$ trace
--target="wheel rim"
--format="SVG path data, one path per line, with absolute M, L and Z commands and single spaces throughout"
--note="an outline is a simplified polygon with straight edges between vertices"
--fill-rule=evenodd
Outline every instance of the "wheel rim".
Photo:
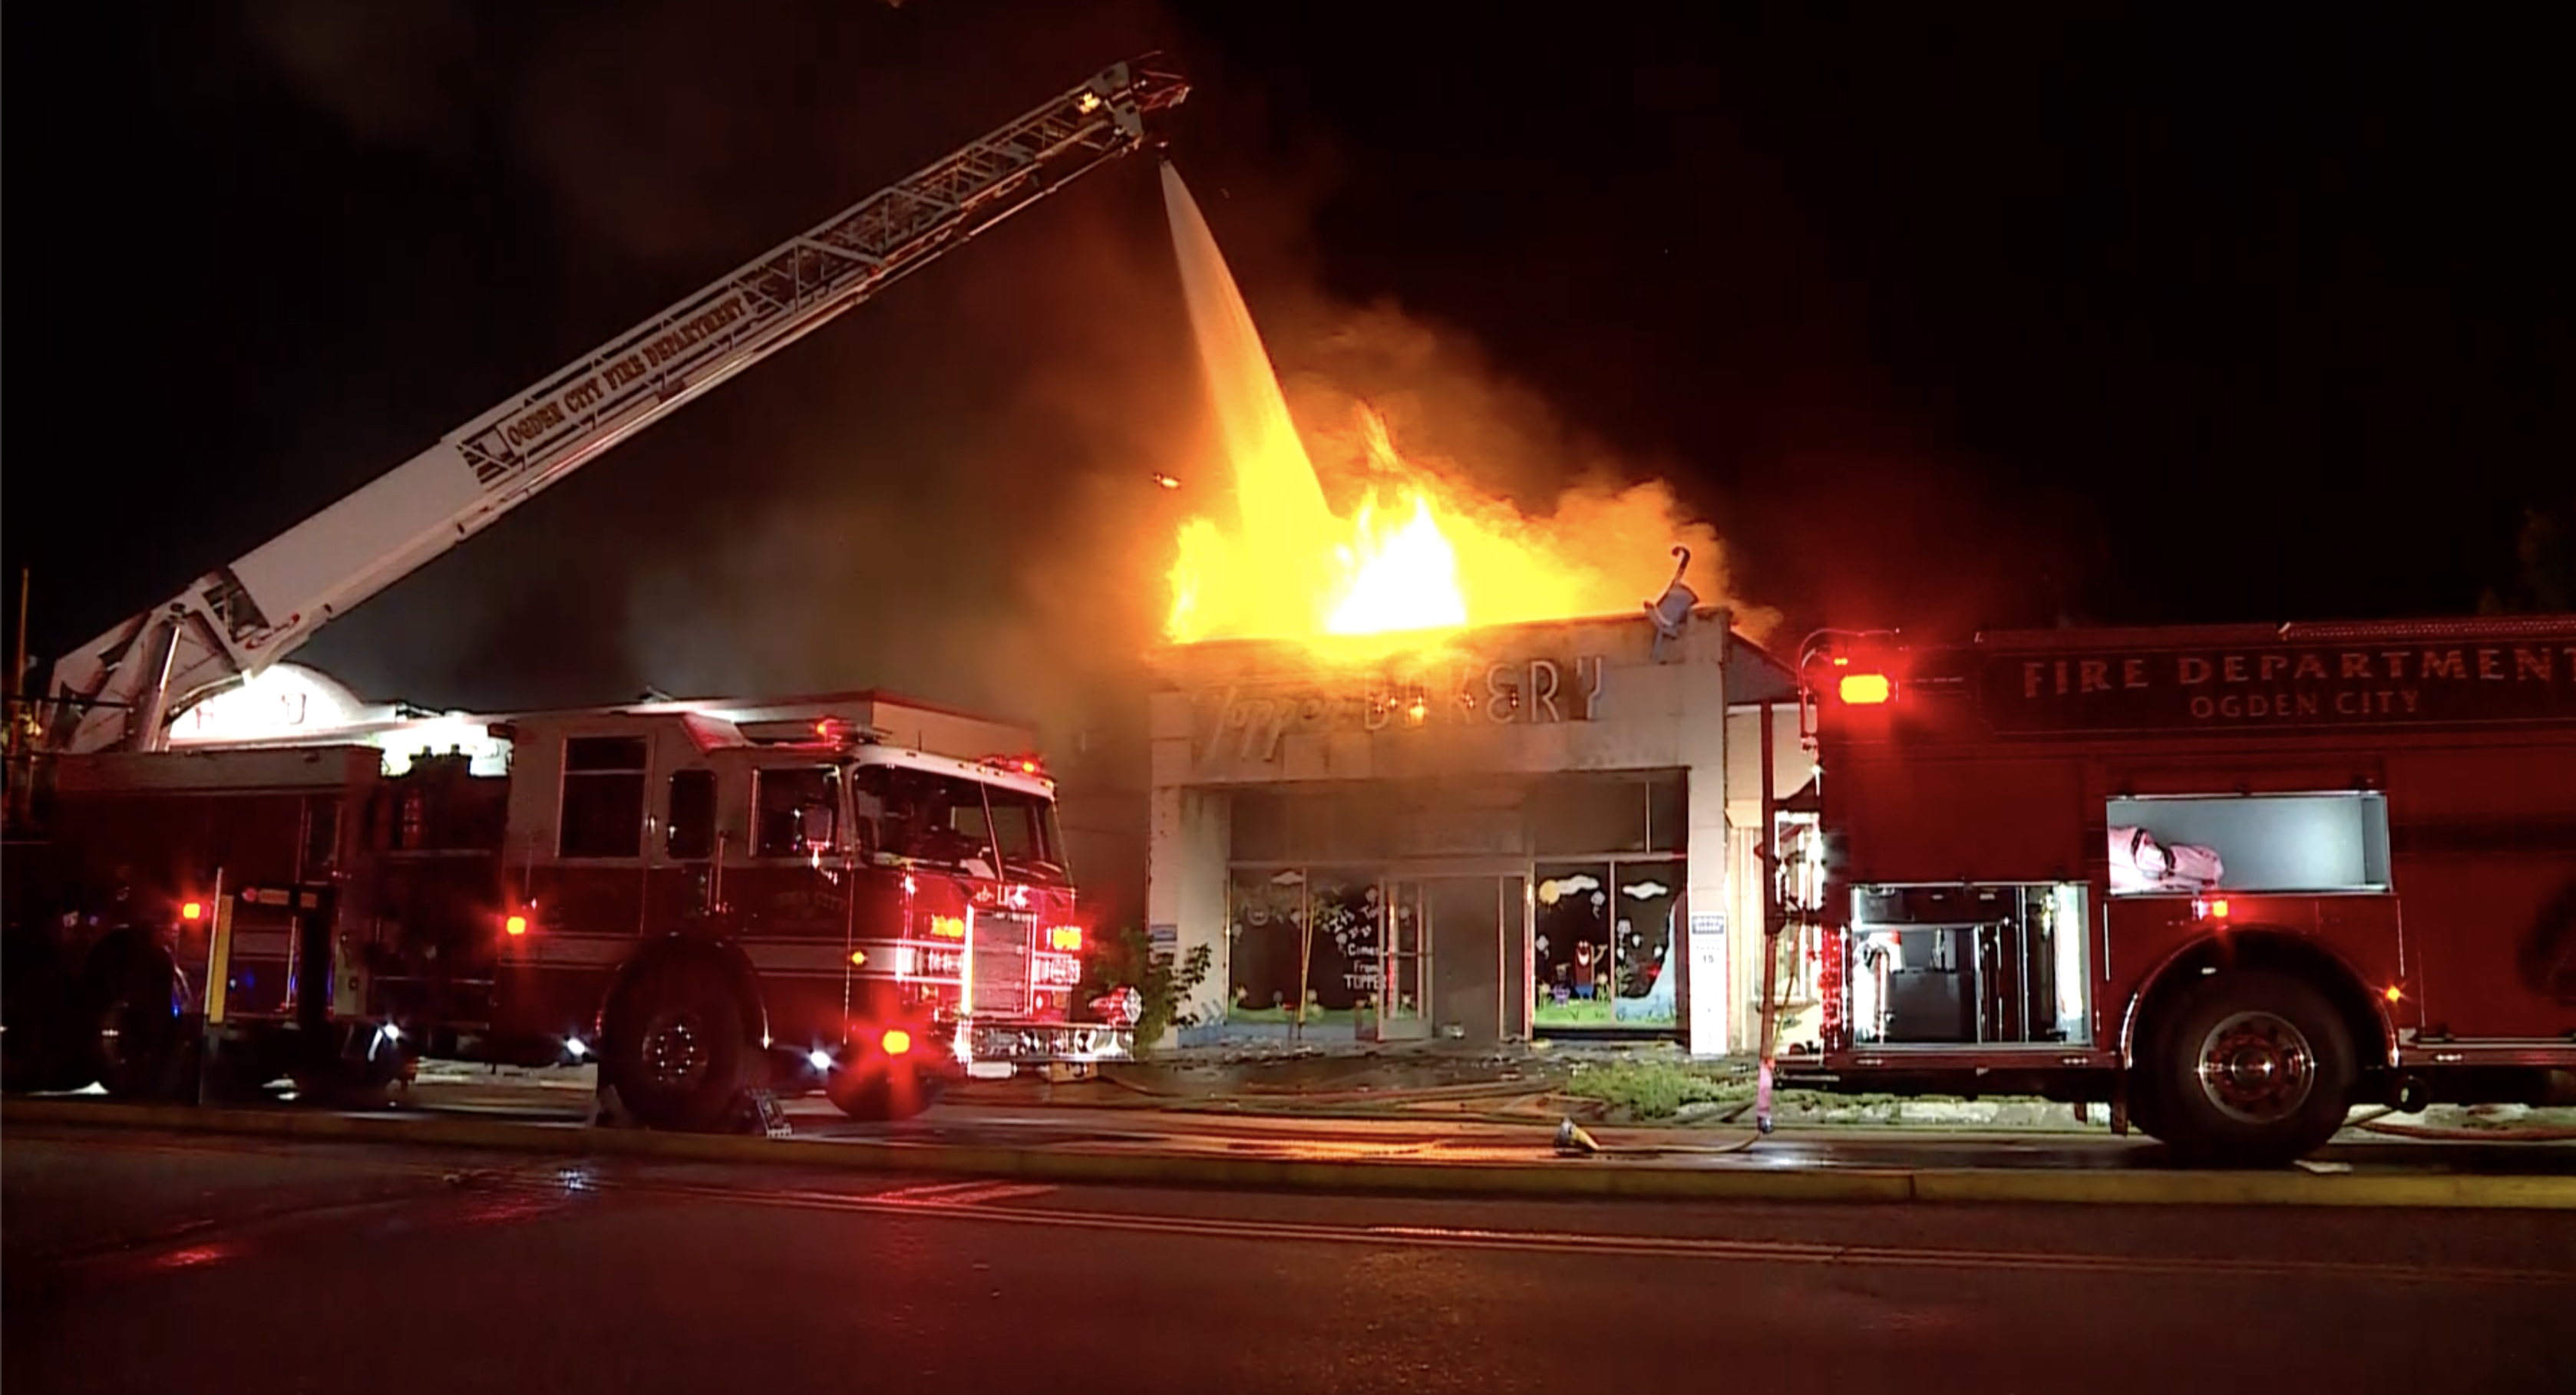
M 2296 1115 L 2314 1092 L 2318 1068 L 2314 1048 L 2303 1032 L 2291 1021 L 2269 1012 L 2249 1011 L 2226 1016 L 2205 1035 L 2198 1053 L 2196 1075 L 2206 1100 L 2222 1114 L 2238 1122 L 2260 1125 L 2278 1124 Z
M 136 1015 L 132 1004 L 122 996 L 111 1000 L 103 1009 L 97 1034 L 99 1055 L 103 1069 L 110 1074 L 121 1074 L 131 1063 L 131 1047 L 129 1026 Z
M 703 1031 L 693 1015 L 667 1014 L 654 1018 L 643 1038 L 643 1063 L 648 1082 L 657 1089 L 682 1093 L 694 1087 L 709 1067 L 708 1054 Z

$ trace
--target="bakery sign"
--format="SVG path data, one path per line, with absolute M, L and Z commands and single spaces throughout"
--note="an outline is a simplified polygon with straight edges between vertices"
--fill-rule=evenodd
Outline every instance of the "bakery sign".
M 2576 720 L 2576 639 L 2497 644 L 2388 642 L 2346 646 L 2267 646 L 2218 650 L 2000 655 L 1987 662 L 1981 681 L 1981 705 L 1987 721 L 1998 734 L 2265 727 L 2390 726 Z
M 1607 660 L 1598 654 L 1565 659 L 1537 658 L 1447 665 L 1401 677 L 1387 674 L 1224 685 L 1200 692 L 1197 704 L 1213 725 L 1204 754 L 1212 760 L 1231 756 L 1245 762 L 1273 762 L 1288 736 L 1335 732 L 1396 733 L 1432 727 L 1543 725 L 1600 720 Z

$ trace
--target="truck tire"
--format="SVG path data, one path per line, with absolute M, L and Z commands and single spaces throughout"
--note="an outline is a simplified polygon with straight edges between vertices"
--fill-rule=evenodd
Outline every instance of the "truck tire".
M 744 1091 L 744 1064 L 749 1054 L 742 1014 L 730 987 L 708 968 L 672 961 L 652 970 L 627 993 L 607 1044 L 605 1066 L 622 1105 L 637 1121 L 650 1128 L 697 1132 L 723 1131 L 737 1118 Z
M 2319 990 L 2301 979 L 2266 970 L 2209 975 L 2185 992 L 2156 1034 L 2152 1119 L 2177 1163 L 2199 1167 L 2281 1167 L 2307 1156 L 2331 1138 L 2347 1118 L 2354 1075 L 2353 1047 L 2344 1020 Z
M 185 1063 L 181 993 L 175 969 L 165 952 L 152 948 L 120 954 L 93 969 L 85 990 L 87 1046 L 97 1082 L 112 1096 L 123 1098 L 161 1098 L 176 1094 L 181 1065 Z
M 844 1071 L 827 1082 L 826 1093 L 838 1109 L 853 1119 L 870 1122 L 890 1122 L 915 1117 L 935 1104 L 944 1090 L 945 1080 L 930 1075 L 897 1079 L 881 1075 L 861 1079 Z

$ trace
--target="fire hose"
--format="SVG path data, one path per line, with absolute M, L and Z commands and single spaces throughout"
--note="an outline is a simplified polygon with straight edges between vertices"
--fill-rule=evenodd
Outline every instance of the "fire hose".
M 2346 1127 L 2396 1137 L 2430 1141 L 2499 1142 L 2576 1142 L 2576 1126 L 2545 1126 L 2512 1129 L 2450 1128 L 2382 1121 L 2396 1110 L 2392 1107 L 2382 1107 L 2347 1123 Z
M 1730 1143 L 1715 1145 L 1642 1145 L 1604 1146 L 1569 1116 L 1561 1121 L 1553 1144 L 1559 1156 L 1602 1156 L 1647 1157 L 1688 1155 L 1707 1156 L 1733 1154 L 1748 1150 L 1764 1136 L 1762 1132 L 1756 1131 Z

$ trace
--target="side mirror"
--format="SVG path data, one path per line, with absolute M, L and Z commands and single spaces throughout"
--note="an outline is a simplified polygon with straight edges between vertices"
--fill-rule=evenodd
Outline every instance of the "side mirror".
M 828 805 L 807 805 L 800 810 L 799 817 L 800 840 L 808 851 L 827 851 L 832 847 L 835 828 L 834 812 Z

